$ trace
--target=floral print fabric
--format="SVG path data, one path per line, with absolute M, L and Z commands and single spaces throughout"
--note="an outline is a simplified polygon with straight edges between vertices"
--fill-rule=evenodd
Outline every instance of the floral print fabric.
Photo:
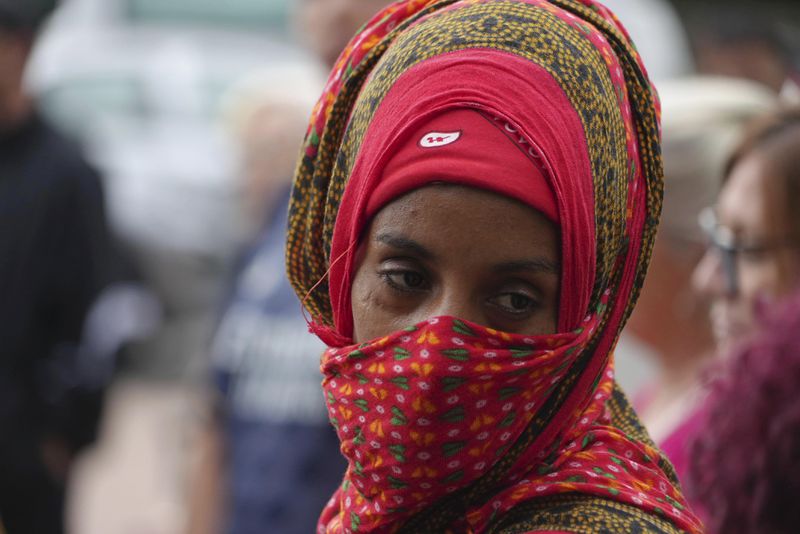
M 409 516 L 486 474 L 532 421 L 596 328 L 596 317 L 589 317 L 576 332 L 549 336 L 514 336 L 451 317 L 438 317 L 367 344 L 328 350 L 323 357 L 324 387 L 330 418 L 342 442 L 341 450 L 350 463 L 344 483 L 322 515 L 319 533 L 391 532 Z M 530 447 L 520 459 L 504 487 L 487 505 L 467 511 L 461 531 L 480 532 L 493 517 L 530 498 L 564 492 L 600 493 L 615 498 L 623 494 L 626 500 L 693 525 L 691 513 L 684 513 L 686 504 L 655 463 L 659 451 L 629 442 L 622 433 L 610 426 L 604 407 L 613 383 L 612 372 L 608 369 L 589 405 L 579 411 L 555 450 Z

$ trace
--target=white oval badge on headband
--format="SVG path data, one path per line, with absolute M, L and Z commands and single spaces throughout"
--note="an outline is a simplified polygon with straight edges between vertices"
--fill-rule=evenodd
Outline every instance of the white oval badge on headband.
M 426 148 L 432 148 L 444 146 L 451 144 L 458 140 L 461 136 L 462 131 L 458 131 L 454 132 L 429 132 L 422 137 L 419 142 L 419 146 Z

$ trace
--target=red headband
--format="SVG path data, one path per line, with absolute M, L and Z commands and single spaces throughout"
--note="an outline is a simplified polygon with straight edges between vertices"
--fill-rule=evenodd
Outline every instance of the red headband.
M 555 195 L 546 177 L 547 172 L 536 149 L 508 123 L 498 118 L 493 120 L 480 112 L 468 109 L 457 109 L 442 113 L 413 131 L 387 165 L 380 182 L 367 203 L 366 215 L 370 219 L 386 204 L 408 192 L 434 182 L 444 182 L 488 190 L 526 203 L 558 225 L 559 220 Z

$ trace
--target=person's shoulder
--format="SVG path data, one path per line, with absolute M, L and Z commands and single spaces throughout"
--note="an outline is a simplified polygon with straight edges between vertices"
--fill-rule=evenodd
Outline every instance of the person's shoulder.
M 517 534 L 543 532 L 565 532 L 577 534 L 585 534 L 601 532 L 617 533 L 676 534 L 683 532 L 667 519 L 634 506 L 598 496 L 573 493 L 566 493 L 523 502 L 501 517 L 491 531 L 496 534 Z
M 95 174 L 86 157 L 84 147 L 73 137 L 62 130 L 39 111 L 35 111 L 31 119 L 38 152 L 46 156 L 53 167 L 57 167 L 66 173 L 78 171 L 82 174 Z
M 88 160 L 83 146 L 75 139 L 65 133 L 45 117 L 37 112 L 34 118 L 35 123 L 37 144 L 36 153 L 38 158 L 42 158 L 41 165 L 37 165 L 39 177 L 49 184 L 49 189 L 54 193 L 58 192 L 59 196 L 102 197 L 102 181 L 97 170 Z
M 635 506 L 599 496 L 575 493 L 566 493 L 523 502 L 499 519 L 496 527 L 490 531 L 495 534 L 516 534 L 536 532 L 566 532 L 578 534 L 603 532 L 618 533 L 637 532 L 641 533 L 668 534 L 683 532 L 665 517 L 644 510 Z M 653 443 L 621 388 L 615 383 L 608 405 L 611 425 L 621 431 L 631 439 L 654 447 Z M 678 484 L 674 469 L 661 454 L 657 462 L 673 484 Z

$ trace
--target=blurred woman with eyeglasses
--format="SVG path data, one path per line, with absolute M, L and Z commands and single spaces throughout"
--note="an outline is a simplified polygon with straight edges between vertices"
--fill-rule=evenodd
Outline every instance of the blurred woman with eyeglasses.
M 729 161 L 724 176 L 724 183 L 716 204 L 701 214 L 700 221 L 709 238 L 709 248 L 694 273 L 694 286 L 711 299 L 712 328 L 720 350 L 725 351 L 732 344 L 751 333 L 756 323 L 756 310 L 789 293 L 800 281 L 800 108 L 788 108 L 761 119 L 750 129 Z
M 702 431 L 701 412 L 705 393 L 702 383 L 702 372 L 716 350 L 708 315 L 707 298 L 697 294 L 692 287 L 692 274 L 705 252 L 706 239 L 697 223 L 698 214 L 715 200 L 727 162 L 750 121 L 774 110 L 777 104 L 777 97 L 766 87 L 751 81 L 720 77 L 694 76 L 661 83 L 659 89 L 662 106 L 662 145 L 665 173 L 665 199 L 659 233 L 654 245 L 653 257 L 639 302 L 626 327 L 624 344 L 615 354 L 621 374 L 647 357 L 656 370 L 655 374 L 634 392 L 634 404 L 652 438 L 669 458 L 681 480 L 688 473 L 690 454 L 687 444 L 691 437 Z
M 716 205 L 700 214 L 701 225 L 709 237 L 709 249 L 693 275 L 696 287 L 712 299 L 711 318 L 719 352 L 724 355 L 711 374 L 701 427 L 689 447 L 693 457 L 685 484 L 695 506 L 703 512 L 709 534 L 759 532 L 780 533 L 797 532 L 800 464 L 800 405 L 797 401 L 797 386 L 800 380 L 800 293 L 792 289 L 800 286 L 800 132 L 800 108 L 779 111 L 755 123 L 728 163 L 725 181 Z

